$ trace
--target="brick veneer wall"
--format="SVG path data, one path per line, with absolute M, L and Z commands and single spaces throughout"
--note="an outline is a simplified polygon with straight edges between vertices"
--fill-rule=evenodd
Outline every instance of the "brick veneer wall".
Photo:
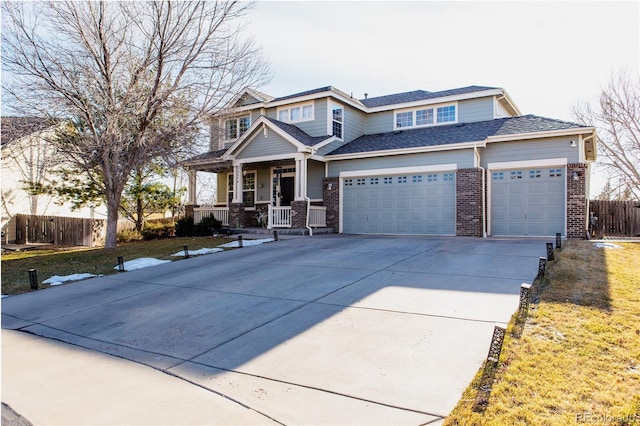
M 334 233 L 339 233 L 339 222 L 340 218 L 339 201 L 340 188 L 339 183 L 339 177 L 329 177 L 323 179 L 323 198 L 324 206 L 327 208 L 326 213 L 326 219 L 327 227 L 332 228 Z M 331 183 L 331 190 L 328 189 L 329 183 Z
M 194 217 L 194 209 L 200 206 L 198 205 L 192 204 L 189 204 L 185 205 L 185 216 L 188 217 Z
M 567 229 L 567 238 L 586 238 L 587 227 L 586 223 L 587 215 L 586 178 L 587 165 L 583 163 L 567 164 L 567 199 L 566 199 L 567 213 L 566 223 Z M 573 180 L 573 172 L 578 172 L 578 180 Z
M 230 228 L 242 227 L 246 226 L 245 223 L 245 211 L 243 203 L 231 203 L 229 206 L 229 224 Z
M 458 169 L 456 176 L 456 236 L 465 236 L 482 237 L 483 228 L 482 223 L 482 170 L 477 168 L 471 168 L 467 169 Z
M 306 221 L 307 201 L 291 201 L 291 228 L 296 229 L 301 229 L 306 228 Z

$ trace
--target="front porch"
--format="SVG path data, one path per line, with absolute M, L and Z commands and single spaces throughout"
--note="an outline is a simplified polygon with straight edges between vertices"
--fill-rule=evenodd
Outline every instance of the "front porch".
M 212 215 L 221 222 L 223 227 L 267 229 L 267 231 L 275 229 L 303 229 L 307 231 L 311 229 L 326 228 L 326 207 L 313 205 L 304 202 L 300 203 L 294 202 L 292 206 L 274 206 L 270 204 L 262 205 L 251 211 L 245 211 L 243 204 L 230 207 L 202 206 L 193 208 L 194 223 L 198 223 L 204 218 Z M 249 214 L 255 212 L 255 218 L 248 218 Z M 236 224 L 229 218 L 233 216 L 236 217 Z M 254 219 L 257 227 L 251 226 Z M 230 215 L 230 209 L 234 209 L 234 214 Z M 241 222 L 240 218 L 245 218 Z

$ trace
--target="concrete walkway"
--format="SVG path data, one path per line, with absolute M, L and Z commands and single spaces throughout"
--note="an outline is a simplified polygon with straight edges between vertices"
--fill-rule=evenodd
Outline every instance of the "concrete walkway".
M 415 424 L 438 424 L 450 412 L 484 360 L 495 322 L 507 322 L 517 308 L 520 283 L 534 279 L 539 256 L 545 255 L 545 240 L 488 240 L 455 238 L 344 236 L 333 235 L 297 238 L 194 258 L 146 269 L 94 279 L 3 299 L 2 307 L 3 344 L 2 351 L 2 400 L 35 424 Z

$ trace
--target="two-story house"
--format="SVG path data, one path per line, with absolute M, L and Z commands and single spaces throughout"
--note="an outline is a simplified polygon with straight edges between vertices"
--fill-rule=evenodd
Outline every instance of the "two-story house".
M 333 87 L 326 87 L 276 98 L 248 89 L 238 95 L 231 109 L 211 120 L 211 151 L 191 159 L 186 164 L 190 171 L 190 204 L 197 218 L 212 213 L 232 227 L 251 227 L 263 222 L 270 228 L 283 227 L 303 229 L 327 226 L 337 233 L 369 234 L 414 234 L 470 236 L 552 236 L 558 233 L 568 237 L 584 238 L 587 227 L 587 211 L 590 164 L 596 158 L 596 135 L 593 127 L 532 115 L 523 115 L 503 88 L 470 86 L 450 90 L 431 92 L 420 90 L 383 96 L 357 99 Z M 196 171 L 217 172 L 217 204 L 213 206 L 195 206 Z

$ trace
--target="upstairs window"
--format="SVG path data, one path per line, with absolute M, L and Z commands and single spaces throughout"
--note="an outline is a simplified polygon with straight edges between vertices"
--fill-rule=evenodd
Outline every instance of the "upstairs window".
M 436 106 L 427 108 L 423 107 L 409 110 L 399 111 L 394 114 L 395 122 L 394 120 L 395 129 L 418 127 L 431 126 L 441 124 L 452 123 L 457 122 L 457 104 L 452 104 L 450 105 Z
M 332 135 L 333 135 L 340 139 L 343 139 L 343 126 L 344 122 L 343 113 L 344 111 L 342 106 L 333 103 L 332 110 Z
M 225 139 L 229 140 L 238 138 L 247 131 L 251 124 L 251 120 L 250 116 L 245 116 L 236 118 L 225 120 Z
M 310 121 L 314 119 L 314 105 L 312 101 L 311 103 L 299 104 L 282 107 L 278 108 L 277 113 L 278 120 L 287 123 L 293 123 L 306 121 Z

